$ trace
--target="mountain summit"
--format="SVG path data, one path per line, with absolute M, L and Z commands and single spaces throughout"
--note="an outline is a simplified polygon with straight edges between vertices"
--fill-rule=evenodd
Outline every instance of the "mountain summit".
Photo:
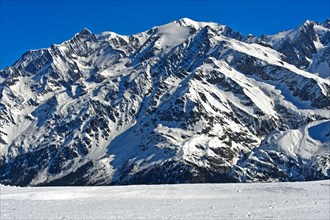
M 330 67 L 330 34 L 329 21 L 324 23 L 308 21 L 296 29 L 268 36 L 244 36 L 227 26 L 209 22 L 198 22 L 185 18 L 130 36 L 124 36 L 111 32 L 94 34 L 85 28 L 71 39 L 60 44 L 54 44 L 50 48 L 25 52 L 15 64 L 0 71 L 0 183 L 25 186 L 46 185 L 93 185 L 171 183 L 293 181 L 325 179 L 330 177 Z

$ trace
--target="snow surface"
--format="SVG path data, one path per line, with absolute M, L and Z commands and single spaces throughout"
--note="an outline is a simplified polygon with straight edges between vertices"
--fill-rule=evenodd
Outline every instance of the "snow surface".
M 175 23 L 170 23 L 159 27 L 158 32 L 161 36 L 163 36 L 159 43 L 160 48 L 166 48 L 165 51 L 168 52 L 170 51 L 170 48 L 172 48 L 182 43 L 189 38 L 189 28 L 187 27 L 183 27 Z
M 323 143 L 328 142 L 330 142 L 330 121 L 326 121 L 326 122 L 321 123 L 313 127 L 309 128 L 309 135 L 315 139 L 318 140 Z
M 291 129 L 291 130 L 275 132 L 269 136 L 266 142 L 266 148 L 276 150 L 284 153 L 289 156 L 293 158 L 297 158 L 298 156 L 305 159 L 309 159 L 318 152 L 323 151 L 329 151 L 330 143 L 329 133 L 330 121 L 328 120 L 321 120 L 319 121 L 314 121 L 308 124 L 297 129 Z
M 174 22 L 175 23 L 180 24 L 182 26 L 190 27 L 196 29 L 194 30 L 199 30 L 207 26 L 211 27 L 212 29 L 216 30 L 220 29 L 223 30 L 225 26 L 223 25 L 218 24 L 213 22 L 198 22 L 188 18 L 183 18 L 179 20 Z
M 266 219 L 270 218 L 281 219 L 330 219 L 330 180 L 323 181 L 280 183 L 229 184 L 198 184 L 176 185 L 143 185 L 121 186 L 87 187 L 45 187 L 39 188 L 29 187 L 25 188 L 4 186 L 0 185 L 1 199 L 1 219 Z

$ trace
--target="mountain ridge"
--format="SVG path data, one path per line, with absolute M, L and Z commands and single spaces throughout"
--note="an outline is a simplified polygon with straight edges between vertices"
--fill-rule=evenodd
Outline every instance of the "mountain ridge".
M 329 77 L 326 73 L 330 60 L 328 53 L 330 31 L 327 23 L 308 22 L 293 32 L 286 32 L 276 36 L 245 37 L 228 27 L 214 23 L 198 22 L 185 18 L 134 35 L 122 36 L 112 32 L 105 32 L 95 35 L 85 28 L 69 40 L 46 49 L 26 52 L 12 67 L 7 67 L 0 72 L 0 145 L 1 149 L 0 170 L 0 183 L 17 185 L 97 185 L 151 183 L 290 181 L 330 178 L 329 132 L 326 128 L 330 119 L 330 88 Z M 321 135 L 315 135 L 317 129 L 322 129 Z

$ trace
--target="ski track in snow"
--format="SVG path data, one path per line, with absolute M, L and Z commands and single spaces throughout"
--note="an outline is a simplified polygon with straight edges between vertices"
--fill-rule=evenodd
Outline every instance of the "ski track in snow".
M 142 185 L 120 186 L 86 187 L 30 187 L 22 188 L 18 187 L 0 186 L 1 198 L 0 219 L 121 219 L 270 219 L 330 219 L 330 180 L 323 181 L 280 183 L 229 184 L 197 184 L 175 185 Z

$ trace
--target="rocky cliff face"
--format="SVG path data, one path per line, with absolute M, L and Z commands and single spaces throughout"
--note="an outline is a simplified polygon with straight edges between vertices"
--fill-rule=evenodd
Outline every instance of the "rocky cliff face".
M 330 102 L 329 63 L 329 21 L 322 23 L 307 21 L 300 29 L 271 36 L 245 37 L 228 27 L 214 23 L 196 22 L 189 19 L 182 19 L 135 35 L 123 36 L 110 32 L 94 35 L 86 28 L 69 40 L 46 49 L 26 52 L 14 65 L 0 71 L 0 182 L 5 184 L 24 185 L 92 185 L 158 183 L 283 181 L 308 180 L 330 178 L 329 114 Z

